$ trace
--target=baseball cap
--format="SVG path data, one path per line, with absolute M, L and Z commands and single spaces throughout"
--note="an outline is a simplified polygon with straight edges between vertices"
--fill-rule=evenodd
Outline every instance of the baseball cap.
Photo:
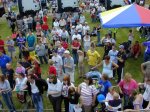
M 124 49 L 124 46 L 122 45 L 119 46 L 120 49 Z
M 65 53 L 66 54 L 70 54 L 69 50 L 65 50 L 64 54 Z

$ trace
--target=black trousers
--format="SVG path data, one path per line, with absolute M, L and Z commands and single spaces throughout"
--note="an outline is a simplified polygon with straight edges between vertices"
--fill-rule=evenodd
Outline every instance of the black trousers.
M 69 101 L 67 97 L 63 97 L 62 95 L 63 102 L 64 100 L 65 112 L 69 112 Z
M 120 82 L 122 77 L 123 77 L 123 67 L 119 67 L 117 70 L 118 79 L 117 83 L 119 83 Z
M 148 105 L 149 101 L 145 101 L 143 98 L 143 103 L 142 106 L 144 110 Z
M 50 95 L 48 96 L 51 103 L 52 103 L 53 109 L 54 112 L 61 112 L 61 104 L 62 100 L 61 96 L 57 97 L 53 97 Z

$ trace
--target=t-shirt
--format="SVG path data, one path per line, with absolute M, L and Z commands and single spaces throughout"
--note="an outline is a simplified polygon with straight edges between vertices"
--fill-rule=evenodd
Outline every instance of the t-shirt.
M 93 85 L 88 86 L 85 82 L 82 83 L 78 86 L 81 88 L 81 92 L 80 97 L 81 95 L 83 105 L 87 105 L 88 106 L 92 104 L 93 99 L 93 95 L 96 95 L 98 92 L 95 86 Z
M 150 85 L 149 85 L 145 83 L 144 85 L 145 89 L 145 91 L 143 95 L 143 99 L 147 101 L 150 101 Z
M 11 51 L 15 51 L 14 42 L 13 40 L 10 40 L 6 41 L 6 45 L 7 44 L 12 46 L 8 46 L 8 51 L 10 52 Z
M 54 66 L 50 66 L 49 69 L 49 75 L 51 75 L 52 74 L 56 76 L 56 68 Z
M 131 81 L 127 83 L 123 80 L 121 81 L 120 81 L 119 85 L 124 94 L 129 95 L 131 94 L 133 90 L 137 89 L 138 85 L 136 81 L 132 79 L 131 80 Z
M 33 35 L 29 35 L 27 38 L 27 42 L 29 47 L 33 47 L 35 43 L 35 36 Z
M 100 86 L 101 84 L 100 93 L 103 94 L 105 97 L 107 93 L 108 93 L 109 89 L 112 85 L 110 81 L 106 81 L 100 80 L 99 83 Z
M 96 51 L 93 52 L 90 50 L 87 51 L 88 60 L 88 64 L 92 66 L 96 66 L 97 64 L 98 58 L 100 58 L 100 54 Z
M 6 64 L 10 62 L 11 62 L 11 58 L 9 56 L 2 54 L 4 55 L 0 56 L 0 67 L 2 68 L 6 68 Z
M 125 61 L 121 62 L 118 60 L 118 63 L 117 63 L 119 67 L 124 67 L 125 65 L 126 56 L 125 52 L 121 52 L 119 51 L 117 55 L 117 57 L 118 57 L 124 60 Z
M 74 61 L 72 57 L 68 58 L 65 58 L 64 61 L 64 65 L 72 66 L 70 67 L 72 68 L 66 67 L 64 67 L 65 71 L 65 73 L 72 72 L 73 74 L 74 70 Z
M 6 74 L 8 78 L 9 83 L 10 82 L 14 81 L 13 80 L 14 69 L 13 71 L 13 69 L 9 69 L 8 71 L 8 68 Z
M 79 93 L 75 92 L 75 94 L 74 95 L 70 95 L 68 99 L 71 104 L 78 104 L 80 95 Z
M 4 42 L 1 38 L 0 40 L 0 51 L 3 51 L 4 53 Z
M 63 64 L 62 59 L 58 54 L 57 56 L 53 56 L 52 59 L 54 63 L 55 68 L 56 66 L 56 71 L 60 71 L 60 68 Z
M 117 64 L 118 61 L 117 58 L 118 51 L 116 49 L 115 51 L 111 50 L 110 50 L 108 54 L 110 56 L 110 60 Z

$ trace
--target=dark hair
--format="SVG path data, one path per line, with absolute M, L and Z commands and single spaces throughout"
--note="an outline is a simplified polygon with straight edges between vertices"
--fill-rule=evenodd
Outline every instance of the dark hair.
M 21 72 L 22 73 L 17 73 L 20 75 L 24 78 L 25 76 L 25 74 Z
M 129 32 L 132 33 L 132 29 L 130 29 Z
M 106 60 L 110 60 L 110 56 L 107 55 L 103 58 Z
M 104 80 L 108 80 L 110 78 L 105 74 L 102 75 L 102 76 Z
M 92 85 L 93 84 L 93 80 L 92 77 L 84 77 L 86 78 L 84 79 L 89 81 L 89 84 L 87 85 Z
M 50 83 L 56 84 L 57 82 L 57 78 L 54 74 L 50 74 L 52 75 L 49 75 L 49 79 L 53 79 L 53 82 Z
M 1 74 L 0 77 L 1 81 L 4 82 L 5 80 L 5 76 Z
M 95 43 L 93 41 L 91 44 L 91 47 L 95 48 Z

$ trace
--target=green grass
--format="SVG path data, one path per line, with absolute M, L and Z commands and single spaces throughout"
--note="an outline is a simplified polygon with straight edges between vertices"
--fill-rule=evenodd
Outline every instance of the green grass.
M 140 65 L 143 61 L 143 53 L 139 58 L 138 60 L 135 60 L 131 58 L 127 60 L 125 68 L 125 72 L 130 72 L 132 74 L 133 78 L 139 82 L 142 81 L 142 75 L 140 69 Z M 118 29 L 117 34 L 117 46 L 120 42 L 121 43 L 128 40 L 127 38 L 128 36 L 128 30 L 130 29 L 122 28 L 120 29 Z M 6 21 L 2 22 L 0 20 L 0 32 L 1 32 L 0 34 L 5 41 L 6 37 L 11 35 L 11 33 L 10 29 L 9 29 Z M 90 15 L 87 13 L 85 13 L 85 16 L 91 28 L 91 31 L 93 27 L 98 25 L 100 23 L 96 22 L 98 23 L 91 23 Z M 44 65 L 40 66 L 42 67 L 42 77 L 45 79 L 47 76 L 48 65 Z M 44 99 L 44 108 L 51 108 L 51 105 L 47 97 L 46 98 L 46 94 L 43 95 Z M 16 99 L 16 95 L 13 95 L 13 100 L 15 105 L 18 109 L 23 108 L 23 104 L 22 106 Z M 75 77 L 75 84 L 76 86 L 83 81 L 81 80 L 83 79 L 79 79 L 78 77 L 79 75 L 76 68 Z M 135 37 L 134 41 L 135 40 L 139 40 L 140 42 L 144 41 L 144 39 L 140 39 L 139 32 L 138 32 L 134 29 L 133 28 Z M 99 52 L 102 58 L 103 55 L 103 48 L 97 47 L 98 52 Z M 101 33 L 101 37 L 103 37 L 105 33 L 106 33 L 108 29 L 102 29 Z M 50 26 L 52 22 L 52 18 L 50 17 L 49 17 L 49 24 Z M 92 41 L 96 40 L 96 37 L 92 37 Z M 87 64 L 85 61 L 85 67 L 87 71 Z M 15 62 L 13 62 L 14 67 L 15 66 Z M 113 84 L 115 84 L 114 82 L 113 80 Z M 102 68 L 101 66 L 100 70 Z

